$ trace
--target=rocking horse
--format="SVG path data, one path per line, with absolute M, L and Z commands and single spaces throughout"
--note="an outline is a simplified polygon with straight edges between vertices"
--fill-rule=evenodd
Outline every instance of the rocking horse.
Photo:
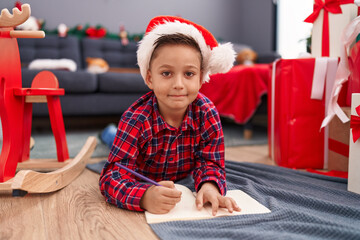
M 69 156 L 62 113 L 59 96 L 64 95 L 64 89 L 60 89 L 56 76 L 51 71 L 43 71 L 37 74 L 33 80 L 31 88 L 22 88 L 21 68 L 20 57 L 16 38 L 45 38 L 44 31 L 25 31 L 13 30 L 16 26 L 26 21 L 30 16 L 30 4 L 22 4 L 21 11 L 15 7 L 11 15 L 7 9 L 3 9 L 0 16 L 0 114 L 3 133 L 3 140 L 0 158 L 0 193 L 11 192 L 15 195 L 22 193 L 39 193 L 52 192 L 61 189 L 69 184 L 82 172 L 85 167 L 87 159 L 90 157 L 96 146 L 96 137 L 89 137 L 83 147 L 73 160 L 69 159 Z M 57 160 L 51 161 L 52 160 L 29 159 L 30 153 L 30 144 L 32 117 L 32 103 L 47 103 L 52 130 L 55 138 L 57 154 Z M 32 170 L 19 170 L 19 165 L 24 165 L 20 168 L 37 169 L 58 169 L 51 172 L 39 172 Z

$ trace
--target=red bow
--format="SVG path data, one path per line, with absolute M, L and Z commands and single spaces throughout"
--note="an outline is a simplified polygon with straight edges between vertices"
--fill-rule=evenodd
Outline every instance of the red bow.
M 356 110 L 356 111 L 359 116 L 353 115 L 351 115 L 351 119 L 350 128 L 352 128 L 353 142 L 355 143 L 360 137 L 360 105 L 354 109 Z
M 106 33 L 106 29 L 104 28 L 100 28 L 90 27 L 85 31 L 87 35 L 87 36 L 95 38 L 100 38 L 105 37 Z
M 322 40 L 322 56 L 329 56 L 329 18 L 328 14 L 329 12 L 335 14 L 341 14 L 342 12 L 340 5 L 343 4 L 354 3 L 354 0 L 325 0 L 325 2 L 322 1 L 324 0 L 315 0 L 313 13 L 307 17 L 304 21 L 309 23 L 313 23 L 317 19 L 319 14 L 322 9 L 324 9 L 323 25 Z

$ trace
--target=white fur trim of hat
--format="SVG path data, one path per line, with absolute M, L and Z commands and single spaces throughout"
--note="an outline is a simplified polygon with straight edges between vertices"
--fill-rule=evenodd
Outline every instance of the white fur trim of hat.
M 202 82 L 209 82 L 209 75 L 217 73 L 224 73 L 229 71 L 233 65 L 236 54 L 231 43 L 219 44 L 210 32 L 203 27 L 183 18 L 170 16 L 160 16 L 152 19 L 149 24 L 143 38 L 139 43 L 137 54 L 138 63 L 142 77 L 146 80 L 146 75 L 148 70 L 151 57 L 154 50 L 154 43 L 161 35 L 180 33 L 192 37 L 199 45 L 203 59 L 204 72 Z

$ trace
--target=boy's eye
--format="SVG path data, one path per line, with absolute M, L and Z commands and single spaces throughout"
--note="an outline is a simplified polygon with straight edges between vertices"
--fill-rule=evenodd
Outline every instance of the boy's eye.
M 171 73 L 167 71 L 161 73 L 162 75 L 162 76 L 166 77 L 170 76 Z
M 187 72 L 184 74 L 188 77 L 191 77 L 195 75 L 193 72 Z

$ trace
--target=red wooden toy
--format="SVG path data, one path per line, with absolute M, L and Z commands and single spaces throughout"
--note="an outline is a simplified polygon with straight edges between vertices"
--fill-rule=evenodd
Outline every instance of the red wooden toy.
M 74 178 L 68 176 L 79 174 L 85 165 L 83 161 L 90 156 L 96 145 L 96 138 L 90 137 L 79 155 L 70 163 L 66 161 L 69 157 L 64 125 L 59 96 L 64 95 L 64 89 L 60 89 L 58 81 L 55 75 L 49 71 L 43 71 L 36 75 L 32 83 L 31 88 L 22 88 L 21 67 L 20 57 L 16 38 L 43 38 L 45 35 L 43 31 L 20 31 L 14 30 L 14 27 L 26 21 L 30 15 L 30 6 L 23 3 L 21 11 L 14 7 L 12 15 L 6 9 L 1 12 L 0 19 L 0 114 L 3 133 L 3 140 L 2 149 L 0 157 L 0 190 L 13 189 L 20 189 L 29 192 L 45 192 L 54 191 L 65 186 Z M 63 168 L 56 171 L 51 174 L 47 173 L 25 172 L 19 173 L 15 175 L 17 169 L 18 163 L 29 160 L 30 142 L 32 118 L 32 103 L 47 103 L 52 130 L 55 138 L 57 153 L 57 162 L 64 162 Z M 31 175 L 31 180 L 25 177 Z M 78 174 L 74 174 L 77 170 Z

